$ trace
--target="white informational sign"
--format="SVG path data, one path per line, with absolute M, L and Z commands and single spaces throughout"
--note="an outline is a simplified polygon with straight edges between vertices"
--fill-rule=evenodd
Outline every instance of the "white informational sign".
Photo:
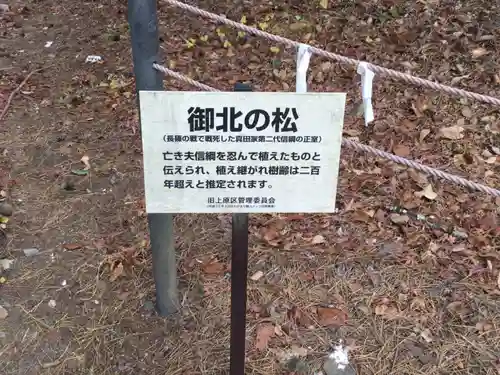
M 309 213 L 334 212 L 338 177 L 343 123 L 346 95 L 342 93 L 228 92 L 190 92 L 140 91 L 140 107 L 144 163 L 146 209 L 148 213 L 231 213 L 298 212 Z

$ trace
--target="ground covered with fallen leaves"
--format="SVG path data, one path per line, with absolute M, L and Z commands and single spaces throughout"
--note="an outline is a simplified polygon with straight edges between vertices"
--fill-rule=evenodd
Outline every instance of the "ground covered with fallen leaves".
M 28 1 L 11 1 L 0 10 L 0 110 L 9 105 L 0 126 L 0 260 L 0 374 L 226 374 L 229 362 L 230 221 L 226 215 L 177 215 L 176 228 L 181 314 L 170 320 L 156 316 L 146 220 L 144 211 L 141 151 L 125 2 Z M 338 213 L 330 215 L 252 215 L 250 230 L 247 374 L 315 374 L 340 339 L 349 347 L 350 361 L 358 374 L 500 374 L 500 259 L 499 200 L 370 156 L 343 149 L 338 190 Z M 229 2 L 203 0 L 195 3 L 200 7 L 262 29 L 334 52 L 500 98 L 500 24 L 494 3 L 479 1 L 275 1 Z M 497 108 L 375 77 L 375 122 L 366 130 L 359 114 L 359 78 L 354 69 L 313 56 L 309 73 L 309 91 L 348 92 L 344 136 L 497 188 L 500 184 L 500 114 Z M 159 9 L 162 61 L 168 67 L 220 89 L 230 90 L 236 81 L 248 82 L 261 91 L 294 91 L 295 51 L 163 5 Z M 168 90 L 193 90 L 179 81 L 164 80 Z M 84 63 L 88 55 L 102 55 L 101 63 Z M 19 88 L 30 72 L 39 69 L 30 78 Z

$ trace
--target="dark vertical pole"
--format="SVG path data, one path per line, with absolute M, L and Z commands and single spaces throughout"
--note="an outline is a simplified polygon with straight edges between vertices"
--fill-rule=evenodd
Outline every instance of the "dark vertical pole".
M 245 353 L 246 331 L 246 313 L 247 291 L 248 240 L 248 214 L 244 213 L 232 214 L 232 248 L 231 271 L 231 326 L 230 349 L 230 375 L 244 375 L 245 371 Z M 252 91 L 250 86 L 242 84 L 236 84 L 233 91 Z
M 153 68 L 153 63 L 157 62 L 157 58 L 159 47 L 159 39 L 157 23 L 157 13 L 156 0 L 128 0 L 128 18 L 130 30 L 136 86 L 137 93 L 141 90 L 163 90 L 163 75 Z M 173 214 L 148 214 L 148 218 L 153 266 L 153 272 L 156 290 L 156 305 L 160 316 L 166 316 L 176 312 L 179 306 L 178 299 L 176 264 L 173 230 Z

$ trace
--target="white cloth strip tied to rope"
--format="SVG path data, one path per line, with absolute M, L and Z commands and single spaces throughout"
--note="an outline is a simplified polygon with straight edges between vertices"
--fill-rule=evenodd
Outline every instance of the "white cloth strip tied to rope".
M 354 149 L 363 151 L 407 166 L 442 179 L 450 181 L 463 186 L 489 194 L 496 197 L 500 197 L 500 190 L 468 180 L 464 178 L 444 172 L 435 168 L 429 167 L 414 161 L 388 153 L 360 143 L 343 138 L 341 144 L 350 147 Z M 165 74 L 180 80 L 191 84 L 194 86 L 206 91 L 217 92 L 222 91 L 201 83 L 179 73 L 173 71 L 159 64 L 153 64 L 153 68 L 163 72 Z
M 307 92 L 307 72 L 309 67 L 310 59 L 312 54 L 308 45 L 304 44 L 299 44 L 297 51 L 296 74 L 296 92 L 303 93 Z
M 369 123 L 373 121 L 374 117 L 372 101 L 372 92 L 374 73 L 366 62 L 359 62 L 357 69 L 357 73 L 361 75 L 361 90 L 363 105 L 363 110 L 365 122 L 365 126 L 367 127 Z
M 500 99 L 498 98 L 473 92 L 420 78 L 404 73 L 372 64 L 368 64 L 372 72 L 389 77 L 405 81 L 414 85 L 425 87 L 452 95 L 476 100 L 488 103 L 500 107 Z M 298 47 L 300 43 L 296 41 L 266 32 L 231 20 L 222 15 L 218 15 L 184 3 L 176 0 L 163 0 L 163 2 L 190 12 L 231 26 L 254 35 L 260 36 L 270 40 L 290 46 Z M 311 52 L 320 56 L 356 67 L 361 61 L 337 54 L 336 54 L 310 45 Z

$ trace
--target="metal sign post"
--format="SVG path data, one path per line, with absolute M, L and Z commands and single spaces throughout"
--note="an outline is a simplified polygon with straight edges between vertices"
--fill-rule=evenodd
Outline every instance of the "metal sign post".
M 152 67 L 157 61 L 157 56 L 159 48 L 159 37 L 158 33 L 156 0 L 128 0 L 128 17 L 132 46 L 135 79 L 137 93 L 141 90 L 163 90 L 163 75 Z M 173 215 L 169 213 L 148 213 L 148 219 L 153 265 L 153 273 L 156 291 L 156 307 L 160 316 L 167 316 L 177 312 L 179 306 L 177 284 L 176 260 L 174 244 L 173 227 Z
M 248 213 L 234 213 L 232 216 L 232 247 L 231 270 L 231 317 L 230 350 L 230 375 L 244 375 L 245 371 L 246 327 L 247 278 L 248 254 Z M 236 84 L 233 91 L 252 91 L 250 86 L 242 84 Z
M 245 372 L 246 314 L 247 290 L 248 241 L 248 214 L 244 213 L 237 213 L 232 215 L 232 248 L 231 271 L 231 317 L 230 350 L 230 375 L 243 375 Z

